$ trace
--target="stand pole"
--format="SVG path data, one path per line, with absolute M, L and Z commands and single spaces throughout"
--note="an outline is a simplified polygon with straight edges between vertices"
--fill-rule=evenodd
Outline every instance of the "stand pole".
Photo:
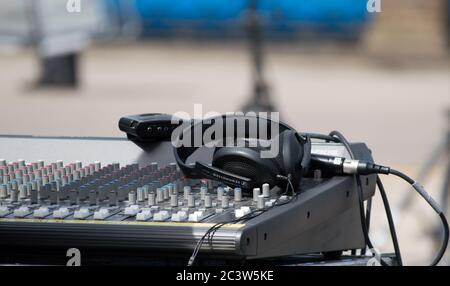
M 247 37 L 248 37 L 252 63 L 253 91 L 250 101 L 243 107 L 244 111 L 256 111 L 254 112 L 263 111 L 274 111 L 275 109 L 270 97 L 269 87 L 265 79 L 264 72 L 263 34 L 261 21 L 258 12 L 258 0 L 248 0 L 248 7 L 246 23 L 246 27 Z

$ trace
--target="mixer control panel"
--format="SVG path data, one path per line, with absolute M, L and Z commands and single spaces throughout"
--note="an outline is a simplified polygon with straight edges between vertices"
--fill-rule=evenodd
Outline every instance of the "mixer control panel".
M 218 223 L 239 218 L 255 210 L 272 206 L 276 200 L 275 195 L 267 184 L 253 190 L 253 197 L 244 197 L 241 188 L 231 188 L 209 180 L 193 180 L 184 178 L 175 163 L 160 167 L 156 162 L 142 167 L 132 164 L 121 167 L 119 163 L 114 163 L 103 166 L 99 161 L 84 165 L 79 161 L 66 164 L 61 161 L 46 163 L 41 160 L 34 162 L 0 160 L 0 219 L 19 219 L 76 220 L 115 221 L 189 222 L 196 223 L 201 222 Z
M 0 136 L 0 162 L 0 262 L 16 263 L 22 256 L 24 264 L 36 258 L 41 263 L 53 263 L 45 259 L 74 247 L 82 250 L 85 258 L 92 256 L 93 261 L 115 259 L 109 255 L 114 254 L 119 260 L 125 254 L 131 262 L 142 257 L 157 262 L 164 258 L 171 262 L 180 261 L 184 264 L 201 240 L 201 254 L 214 253 L 213 257 L 228 260 L 254 259 L 330 251 L 363 248 L 365 241 L 356 222 L 359 215 L 357 188 L 353 177 L 327 177 L 318 172 L 303 178 L 295 194 L 287 189 L 262 184 L 251 190 L 232 188 L 216 181 L 185 178 L 174 161 L 173 148 L 170 142 L 161 142 L 142 147 L 125 139 L 107 138 Z M 334 143 L 312 143 L 312 153 L 345 156 L 345 146 Z M 363 189 L 364 199 L 371 197 L 375 190 L 376 176 L 367 176 L 364 180 Z M 371 160 L 370 150 L 363 144 L 354 144 L 355 152 L 364 160 Z M 192 160 L 211 163 L 212 151 L 208 149 L 194 154 Z

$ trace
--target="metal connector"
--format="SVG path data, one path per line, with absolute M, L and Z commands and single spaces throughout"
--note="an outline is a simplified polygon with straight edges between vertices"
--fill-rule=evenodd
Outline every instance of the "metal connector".
M 343 164 L 343 173 L 346 174 L 356 174 L 358 170 L 359 162 L 359 160 L 353 160 L 345 159 L 344 163 Z

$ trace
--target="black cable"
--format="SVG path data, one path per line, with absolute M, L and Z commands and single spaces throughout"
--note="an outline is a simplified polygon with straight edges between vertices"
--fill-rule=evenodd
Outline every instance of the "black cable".
M 360 175 L 354 175 L 356 179 L 358 192 L 359 213 L 362 230 L 364 237 L 365 241 L 365 245 L 369 247 L 373 251 L 373 245 L 370 239 L 367 226 L 366 221 L 364 206 L 363 192 L 361 180 Z M 329 135 L 333 137 L 337 137 L 341 143 L 345 146 L 349 154 L 351 159 L 355 159 L 354 153 L 351 149 L 350 143 L 347 140 L 343 134 L 338 131 L 332 131 Z M 361 250 L 361 254 L 365 255 L 365 248 Z
M 371 162 L 365 162 L 357 160 L 349 160 L 344 158 L 334 157 L 326 158 L 316 155 L 313 159 L 324 164 L 332 167 L 336 175 L 362 175 L 377 174 L 394 175 L 404 180 L 410 184 L 434 210 L 440 217 L 442 221 L 444 230 L 444 239 L 441 248 L 440 248 L 436 257 L 431 264 L 432 266 L 437 265 L 444 254 L 448 245 L 449 235 L 448 224 L 443 210 L 439 205 L 424 188 L 424 187 L 405 174 L 399 171 L 386 166 L 375 164 Z M 389 223 L 393 225 L 393 221 Z M 392 241 L 397 243 L 399 241 Z M 382 198 L 386 199 L 387 197 Z
M 320 155 L 314 155 L 312 159 L 333 170 L 335 175 L 355 175 L 358 180 L 360 175 L 380 174 L 389 175 L 391 174 L 403 179 L 411 185 L 433 209 L 438 214 L 442 221 L 444 230 L 444 239 L 441 247 L 431 265 L 433 266 L 437 265 L 445 253 L 448 244 L 449 236 L 449 227 L 443 210 L 439 205 L 424 188 L 424 187 L 405 174 L 399 171 L 386 166 L 375 164 L 371 162 L 367 162 L 356 160 L 351 160 L 340 157 L 331 157 Z M 400 253 L 398 245 L 398 241 L 394 235 L 394 225 L 392 220 L 392 216 L 385 192 L 380 180 L 379 178 L 377 182 L 383 197 L 383 202 L 385 203 L 386 213 L 388 217 L 392 238 L 397 255 Z M 372 246 L 367 233 L 367 245 Z M 366 234 L 367 229 L 363 224 L 363 232 Z M 343 144 L 348 145 L 348 143 L 343 140 Z M 359 189 L 360 185 L 357 180 L 358 188 Z M 360 208 L 363 207 L 360 200 Z M 365 216 L 361 212 L 361 217 Z M 381 262 L 383 264 L 382 259 Z
M 360 176 L 359 175 L 355 175 L 357 184 L 358 194 L 359 212 L 361 224 L 362 229 L 366 244 L 372 252 L 373 248 L 374 248 L 369 236 L 368 228 L 366 222 L 365 212 L 364 205 L 364 201 L 362 185 Z M 361 249 L 361 255 L 365 255 L 366 251 L 366 248 L 362 248 L 364 249 Z
M 367 199 L 366 208 L 366 214 L 365 212 L 366 222 L 367 232 L 370 233 L 371 219 L 372 201 L 372 197 L 370 197 Z M 365 254 L 365 249 L 363 249 L 362 252 L 362 254 Z
M 364 218 L 364 213 L 363 194 L 360 176 L 356 174 L 356 178 L 359 192 L 358 193 L 359 204 L 360 210 L 360 216 L 363 233 L 365 238 L 366 244 L 369 248 L 373 249 L 373 245 L 370 239 L 369 234 L 370 217 L 371 213 L 372 200 L 370 198 L 367 203 L 366 214 Z M 397 259 L 398 264 L 401 265 L 403 264 L 398 241 L 390 207 L 384 188 L 380 179 L 377 176 L 377 184 L 380 190 L 383 199 L 383 203 L 385 208 L 395 252 Z M 350 145 L 343 134 L 337 131 L 330 132 L 330 136 L 334 136 L 338 137 L 341 143 L 345 146 L 348 151 L 351 158 L 354 159 L 354 154 L 350 147 Z M 310 134 L 311 138 L 315 138 L 325 140 L 329 139 L 324 136 L 314 136 L 317 134 Z M 361 249 L 361 254 L 365 255 L 365 249 Z M 381 265 L 386 265 L 382 260 L 381 261 Z
M 447 220 L 444 213 L 440 213 L 439 216 L 441 219 L 443 224 L 444 232 L 444 239 L 441 247 L 437 255 L 431 264 L 432 266 L 437 265 L 444 255 L 448 245 L 449 235 L 449 228 Z
M 379 176 L 377 176 L 377 185 L 380 192 L 385 210 L 386 215 L 388 222 L 389 227 L 392 241 L 398 265 L 403 267 L 403 263 L 399 244 L 394 223 L 390 206 L 383 184 Z
M 372 200 L 368 200 L 367 205 L 366 214 L 364 218 L 364 213 L 363 194 L 360 176 L 355 174 L 357 183 L 358 191 L 358 196 L 360 212 L 360 217 L 362 229 L 365 240 L 368 247 L 372 249 L 373 245 L 370 239 L 369 234 L 370 218 L 371 212 Z M 384 187 L 380 179 L 377 176 L 377 184 L 381 194 L 383 200 L 383 204 L 385 209 L 391 235 L 393 245 L 398 264 L 401 265 L 403 264 L 399 245 L 389 203 Z M 351 148 L 349 143 L 343 134 L 337 131 L 332 131 L 329 136 L 320 134 L 308 133 L 308 135 L 312 138 L 329 141 L 333 141 L 329 137 L 336 139 L 343 144 L 346 148 L 351 158 L 354 159 L 354 154 Z M 365 253 L 365 248 L 360 251 L 363 256 Z M 387 265 L 382 261 L 381 261 L 382 265 Z
M 275 207 L 278 207 L 289 203 L 295 199 L 298 193 L 296 193 L 291 180 L 291 176 L 290 174 L 286 177 L 282 176 L 278 176 L 279 179 L 286 179 L 287 183 L 285 190 L 282 194 L 278 196 L 273 205 L 270 207 L 259 210 L 255 210 L 242 217 L 230 221 L 220 222 L 222 223 L 217 223 L 207 230 L 197 243 L 189 260 L 187 266 L 191 266 L 194 265 L 195 261 L 200 250 L 205 240 L 208 239 L 209 244 L 212 245 L 212 241 L 213 237 L 217 230 L 218 230 L 222 227 L 227 224 L 233 224 L 246 221 L 250 219 L 254 218 L 262 214 Z M 292 192 L 291 198 L 285 202 L 279 203 L 280 198 L 288 193 L 289 188 L 291 188 Z
M 442 222 L 444 230 L 444 238 L 441 247 L 438 252 L 434 260 L 432 261 L 431 266 L 436 266 L 442 258 L 446 250 L 448 245 L 449 235 L 449 227 L 444 213 L 440 206 L 434 200 L 430 195 L 420 184 L 405 174 L 399 171 L 394 169 L 390 169 L 388 173 L 397 176 L 403 179 L 413 186 L 413 187 L 425 200 L 436 212 L 439 216 Z
M 372 204 L 372 197 L 369 197 L 366 204 L 366 215 L 365 213 L 366 219 L 366 223 L 368 231 L 369 233 L 370 231 L 371 216 Z
M 410 184 L 412 185 L 416 182 L 413 179 L 401 172 L 394 169 L 390 169 L 389 173 L 399 177 L 406 181 Z
M 405 174 L 394 169 L 369 162 L 361 162 L 358 160 L 347 160 L 340 157 L 342 163 L 337 167 L 333 160 L 316 157 L 318 161 L 325 164 L 331 164 L 333 169 L 336 171 L 336 174 L 352 174 L 356 176 L 358 187 L 360 214 L 363 231 L 368 246 L 372 249 L 372 244 L 369 237 L 366 224 L 366 220 L 364 220 L 364 205 L 361 203 L 362 191 L 360 179 L 360 175 L 379 174 L 383 174 L 387 175 L 391 174 L 401 178 L 410 184 L 427 202 L 436 212 L 438 214 L 442 221 L 444 232 L 444 238 L 441 247 L 431 265 L 433 266 L 437 265 L 444 255 L 448 245 L 449 235 L 449 227 L 443 210 L 426 191 L 420 184 Z M 400 249 L 389 204 L 385 190 L 379 177 L 377 177 L 377 184 L 381 194 L 385 208 L 391 234 L 392 240 L 399 265 L 403 264 L 401 256 Z M 350 145 L 343 135 L 337 131 L 332 131 L 329 136 L 335 136 L 339 138 L 341 142 L 347 149 L 349 151 L 350 157 L 354 158 L 353 153 L 350 148 Z M 315 136 L 315 134 L 308 134 L 311 138 L 327 140 L 326 136 Z M 381 258 L 381 264 L 384 264 Z

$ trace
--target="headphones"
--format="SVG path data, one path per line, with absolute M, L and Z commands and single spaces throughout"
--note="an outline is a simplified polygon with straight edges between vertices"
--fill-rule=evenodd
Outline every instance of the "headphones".
M 191 121 L 188 125 L 180 134 L 176 135 L 178 141 L 174 150 L 175 159 L 180 169 L 187 178 L 200 179 L 210 179 L 221 182 L 229 186 L 242 188 L 244 192 L 248 191 L 267 183 L 271 186 L 285 187 L 289 180 L 296 190 L 302 177 L 307 171 L 311 156 L 311 141 L 309 137 L 300 135 L 291 127 L 284 123 L 274 121 L 268 118 L 250 115 L 223 115 L 195 122 Z M 204 146 L 207 142 L 203 142 L 203 136 L 208 128 L 220 120 L 224 126 L 222 130 L 227 130 L 226 125 L 231 124 L 236 125 L 238 121 L 245 123 L 245 130 L 238 131 L 235 127 L 233 137 L 214 138 L 216 142 L 228 143 L 219 148 L 216 143 L 211 166 L 198 161 L 193 164 L 186 164 L 187 159 L 198 149 Z M 268 129 L 268 138 L 262 139 L 251 132 L 249 127 L 252 121 L 254 124 L 256 119 L 258 129 L 278 124 L 278 132 L 271 134 L 274 130 Z M 192 141 L 195 130 L 201 130 L 202 142 L 201 146 L 187 147 L 183 146 L 181 141 L 188 136 Z M 279 144 L 276 156 L 265 158 L 261 153 L 269 150 L 275 142 Z

